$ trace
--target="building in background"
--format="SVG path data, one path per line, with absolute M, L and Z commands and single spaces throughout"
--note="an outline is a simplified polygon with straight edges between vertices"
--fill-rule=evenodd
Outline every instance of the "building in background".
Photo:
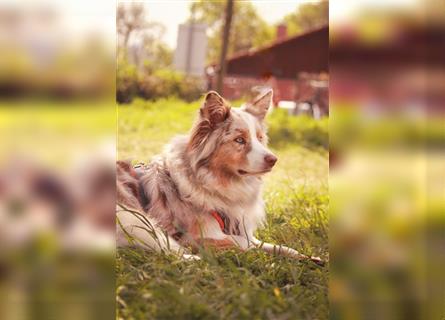
M 276 106 L 281 101 L 291 101 L 298 105 L 299 103 L 318 104 L 322 115 L 328 113 L 328 70 L 329 28 L 325 26 L 296 36 L 288 37 L 285 25 L 279 25 L 277 29 L 277 39 L 272 45 L 255 50 L 241 53 L 234 56 L 227 60 L 227 74 L 224 80 L 223 89 L 223 95 L 229 99 L 238 99 L 250 95 L 252 88 L 270 87 L 274 89 L 275 95 L 274 102 Z M 216 71 L 210 80 L 213 88 L 216 82 Z M 218 70 L 218 65 L 208 66 L 208 70 Z
M 180 24 L 178 29 L 177 46 L 175 51 L 173 63 L 175 70 L 183 72 L 188 75 L 199 76 L 205 77 L 205 65 L 207 45 L 207 38 L 206 34 L 207 24 L 188 23 L 190 24 Z

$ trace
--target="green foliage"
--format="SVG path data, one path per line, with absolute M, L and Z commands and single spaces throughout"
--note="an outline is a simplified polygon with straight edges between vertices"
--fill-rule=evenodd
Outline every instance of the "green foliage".
M 326 150 L 329 148 L 329 137 L 328 118 L 324 118 L 320 120 L 316 120 L 307 116 L 289 117 L 286 111 L 282 109 L 274 110 L 274 111 L 269 120 L 269 136 L 271 141 L 271 145 L 276 148 L 283 147 L 289 144 L 298 144 L 307 148 L 322 148 Z
M 283 19 L 287 26 L 289 36 L 301 33 L 315 28 L 320 27 L 329 23 L 329 0 L 323 0 L 319 2 L 306 3 L 299 6 L 294 12 L 289 14 Z
M 126 61 L 121 61 L 118 66 L 116 77 L 116 98 L 118 102 L 123 103 L 127 103 L 131 102 L 138 92 L 138 85 L 137 83 L 138 73 L 135 65 L 128 64 Z
M 228 52 L 229 56 L 235 53 L 264 45 L 273 41 L 275 35 L 274 28 L 259 16 L 254 6 L 251 2 L 241 1 L 235 1 L 231 29 L 231 35 L 229 43 Z M 207 1 L 203 0 L 192 3 L 191 10 L 195 12 L 195 20 L 209 25 L 209 31 L 207 61 L 210 63 L 217 62 L 221 51 L 223 26 L 224 26 L 224 15 L 226 3 L 223 1 Z
M 176 258 L 137 249 L 124 248 L 118 250 L 116 264 L 117 286 L 117 317 L 125 319 L 328 319 L 328 288 L 329 266 L 320 267 L 308 262 L 298 262 L 288 258 L 273 256 L 257 250 L 246 252 L 231 251 L 219 252 L 208 251 L 203 253 L 201 261 L 179 262 Z M 269 139 L 279 160 L 272 173 L 265 177 L 265 195 L 268 226 L 259 230 L 258 237 L 263 240 L 288 245 L 304 253 L 321 256 L 326 259 L 328 254 L 328 216 L 327 212 L 329 201 L 327 186 L 328 168 L 327 151 L 306 149 L 300 144 L 312 146 L 314 142 L 305 142 L 303 136 L 312 141 L 311 135 L 298 135 L 299 141 L 292 135 L 282 135 L 276 129 L 280 123 L 284 127 L 290 126 L 288 131 L 299 126 L 308 128 L 317 126 L 312 119 L 290 117 L 275 109 L 268 121 L 272 130 L 277 132 Z M 154 155 L 160 152 L 165 144 L 175 135 L 185 133 L 190 129 L 199 107 L 199 101 L 191 104 L 170 98 L 150 102 L 137 99 L 130 105 L 119 105 L 118 158 L 147 162 Z M 277 139 L 289 141 L 278 143 Z M 328 124 L 322 121 L 321 127 Z
M 203 83 L 201 79 L 197 77 L 187 76 L 177 72 L 167 69 L 162 69 L 150 70 L 148 66 L 144 71 L 138 71 L 134 65 L 122 61 L 118 68 L 116 86 L 117 84 L 116 98 L 119 103 L 130 103 L 136 97 L 152 100 L 174 96 L 178 97 L 186 101 L 193 101 L 199 98 L 203 91 Z
M 204 92 L 205 89 L 201 79 L 195 77 L 189 76 L 187 77 L 183 77 L 183 78 L 179 83 L 179 92 L 178 96 L 182 99 L 186 101 L 191 102 L 196 100 L 200 98 L 200 97 Z
M 173 58 L 173 50 L 169 48 L 164 42 L 159 42 L 155 44 L 149 43 L 145 45 L 145 52 L 150 56 L 144 61 L 145 65 L 151 64 L 152 69 L 161 68 L 168 68 L 172 66 Z
M 377 117 L 372 118 L 361 112 L 358 106 L 345 104 L 337 105 L 333 108 L 333 114 L 335 118 L 330 127 L 331 137 L 331 145 L 333 149 L 366 148 L 381 150 L 382 148 L 395 149 L 421 149 L 425 148 L 438 149 L 442 148 L 445 135 L 443 128 L 443 119 L 439 117 L 435 118 L 431 117 L 426 121 L 421 117 L 413 117 L 410 115 L 400 116 L 400 114 L 388 112 Z
M 169 96 L 176 96 L 188 101 L 195 100 L 201 92 L 202 82 L 196 77 L 187 77 L 168 69 L 172 66 L 173 51 L 161 40 L 166 28 L 158 22 L 148 20 L 146 16 L 146 10 L 143 4 L 131 3 L 119 3 L 117 14 L 117 26 L 119 37 L 118 46 L 117 99 L 118 103 L 129 103 L 136 97 L 153 100 Z M 132 40 L 137 38 L 138 42 L 137 49 L 131 47 Z

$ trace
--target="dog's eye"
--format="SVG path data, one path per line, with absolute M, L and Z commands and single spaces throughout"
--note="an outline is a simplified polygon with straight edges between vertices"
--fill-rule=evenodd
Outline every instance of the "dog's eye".
M 236 142 L 240 144 L 245 144 L 246 142 L 244 138 L 240 137 L 239 137 L 235 139 L 235 143 Z

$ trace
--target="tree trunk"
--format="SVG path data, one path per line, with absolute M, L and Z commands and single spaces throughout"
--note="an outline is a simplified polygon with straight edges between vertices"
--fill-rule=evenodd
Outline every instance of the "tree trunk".
M 226 60 L 229 41 L 230 35 L 230 29 L 232 20 L 234 3 L 233 0 L 227 0 L 226 10 L 225 15 L 225 21 L 223 33 L 222 44 L 222 49 L 221 51 L 219 69 L 217 83 L 217 91 L 223 96 L 223 80 L 225 76 L 226 70 Z
M 127 48 L 130 35 L 132 31 L 133 30 L 129 30 L 125 32 L 124 37 L 124 46 L 125 50 L 129 49 Z

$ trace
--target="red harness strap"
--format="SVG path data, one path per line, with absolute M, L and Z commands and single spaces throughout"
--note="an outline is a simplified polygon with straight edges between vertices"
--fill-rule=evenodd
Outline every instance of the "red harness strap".
M 219 213 L 216 211 L 214 210 L 210 212 L 212 216 L 216 219 L 222 231 L 226 230 L 225 229 L 225 224 Z

